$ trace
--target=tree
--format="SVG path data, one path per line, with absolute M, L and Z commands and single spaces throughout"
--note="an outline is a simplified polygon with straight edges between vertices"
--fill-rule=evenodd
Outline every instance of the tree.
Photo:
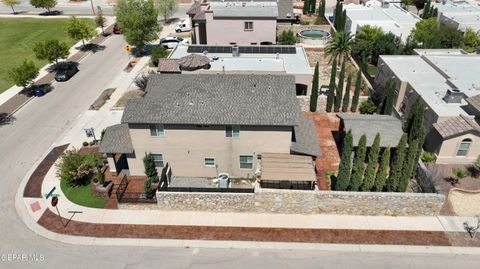
M 377 169 L 380 150 L 380 135 L 381 134 L 377 133 L 374 140 L 369 152 L 368 159 L 368 163 L 366 168 L 362 187 L 361 188 L 362 191 L 369 191 L 373 188 L 375 181 L 376 169 Z
M 408 113 L 406 125 L 406 131 L 408 135 L 408 141 L 410 142 L 417 139 L 421 139 L 425 132 L 424 123 L 424 118 L 425 104 L 421 98 L 417 97 L 414 103 L 411 107 Z M 418 142 L 423 146 L 423 140 Z
M 14 83 L 18 86 L 21 86 L 25 88 L 33 83 L 33 80 L 38 76 L 39 72 L 39 68 L 35 66 L 34 62 L 30 60 L 25 59 L 21 64 L 17 66 L 12 68 L 9 73 L 9 76 Z
M 326 2 L 325 0 L 321 0 L 319 4 L 318 15 L 320 17 L 325 18 L 325 12 Z
M 94 26 L 90 21 L 79 19 L 74 16 L 68 20 L 66 27 L 67 34 L 73 39 L 77 40 L 81 40 L 83 44 L 83 47 L 85 47 L 85 40 L 92 38 L 96 35 L 96 30 Z
M 377 111 L 377 107 L 374 103 L 374 102 L 370 100 L 365 100 L 367 101 L 361 102 L 359 110 L 360 110 L 360 114 L 373 114 Z
M 414 4 L 417 10 L 417 15 L 418 15 L 420 10 L 424 8 L 427 1 L 431 1 L 429 0 L 414 0 Z
M 345 191 L 350 184 L 350 170 L 353 141 L 351 130 L 348 131 L 343 140 L 343 145 L 342 152 L 337 179 L 335 189 L 339 191 Z
M 463 46 L 464 41 L 464 37 L 463 33 L 459 31 L 456 27 L 448 26 L 440 26 L 440 48 L 459 48 Z
M 463 41 L 463 45 L 462 47 L 465 51 L 470 53 L 475 52 L 475 49 L 480 46 L 480 35 L 475 32 L 472 28 L 468 27 L 465 32 L 464 35 Z
M 13 14 L 16 14 L 16 11 L 14 10 L 14 6 L 19 4 L 22 2 L 19 0 L 1 0 L 2 3 L 7 6 L 10 6 L 12 10 Z
M 105 35 L 104 28 L 106 23 L 106 19 L 103 15 L 103 13 L 101 9 L 99 9 L 95 17 L 95 23 L 97 27 L 101 27 L 102 33 L 104 35 Z
M 287 30 L 289 31 L 283 30 L 282 32 L 278 37 L 277 43 L 281 44 L 282 45 L 293 45 L 296 43 L 296 39 L 295 35 L 291 29 Z
M 361 70 L 358 70 L 356 79 L 355 84 L 355 88 L 351 106 L 351 112 L 356 112 L 359 100 L 359 96 L 360 96 L 362 78 L 361 75 Z
M 43 8 L 47 9 L 48 12 L 50 12 L 50 9 L 56 6 L 57 2 L 56 0 L 30 0 L 30 4 L 34 7 L 39 8 Z
M 352 42 L 352 37 L 349 33 L 343 32 L 336 32 L 333 36 L 327 43 L 325 49 L 325 56 L 330 57 L 330 61 L 333 61 L 333 59 L 338 59 L 338 63 L 341 64 L 344 60 L 347 55 L 351 52 Z
M 390 78 L 387 82 L 385 87 L 382 105 L 382 109 L 381 114 L 386 115 L 391 115 L 393 111 L 395 95 L 395 90 L 396 84 L 394 80 Z
M 166 20 L 174 14 L 178 7 L 178 4 L 176 0 L 155 0 L 155 3 L 159 11 L 159 14 L 164 17 L 165 22 Z
M 158 13 L 158 9 L 155 8 L 152 0 L 119 0 L 114 10 L 117 18 L 117 22 L 122 30 L 123 35 L 128 43 L 137 47 L 141 47 L 145 45 L 145 43 L 159 38 L 156 32 L 161 30 L 157 22 Z
M 373 26 L 367 24 L 360 27 L 360 30 L 356 33 L 354 41 L 352 45 L 352 53 L 358 56 L 363 60 L 364 58 L 367 59 L 371 57 L 373 53 L 375 43 L 379 36 L 383 34 L 381 28 Z
M 401 178 L 403 166 L 404 166 L 404 162 L 406 155 L 406 151 L 407 137 L 406 133 L 404 133 L 401 138 L 398 145 L 397 146 L 392 163 L 392 168 L 390 172 L 389 176 L 387 180 L 387 191 L 392 192 L 397 190 Z
M 145 155 L 143 159 L 144 169 L 145 169 L 144 171 L 147 177 L 150 178 L 158 179 L 158 172 L 156 168 L 153 156 L 151 153 L 145 153 Z
M 336 88 L 336 92 L 334 100 L 334 112 L 339 112 L 341 105 L 343 93 L 343 88 L 345 72 L 345 60 L 342 64 L 341 70 L 339 74 L 338 84 Z
M 309 0 L 304 0 L 303 3 L 302 13 L 305 15 L 308 14 L 309 10 Z
M 405 157 L 402 173 L 397 191 L 401 192 L 405 192 L 407 189 L 410 178 L 413 176 L 415 167 L 416 167 L 416 162 L 418 161 L 415 157 L 417 154 L 419 140 L 415 140 L 411 142 L 410 142 L 408 146 L 408 149 L 407 154 Z
M 165 58 L 168 56 L 169 52 L 163 46 L 157 45 L 159 46 L 154 46 L 151 51 L 151 59 L 152 63 L 156 66 L 158 66 L 159 60 L 161 58 Z
M 421 43 L 422 48 L 440 48 L 440 42 L 439 38 L 441 34 L 439 26 L 437 22 L 436 18 L 433 17 L 428 19 L 417 22 L 414 29 L 412 31 L 413 38 L 419 43 Z
M 387 147 L 383 153 L 381 159 L 379 167 L 375 178 L 375 182 L 374 187 L 375 185 L 375 191 L 380 192 L 384 189 L 388 174 L 390 159 L 390 147 Z
M 374 65 L 377 65 L 379 56 L 382 55 L 393 55 L 398 54 L 401 49 L 402 45 L 401 40 L 399 37 L 394 34 L 390 32 L 386 33 L 383 33 L 378 36 L 374 44 L 371 61 Z
M 312 90 L 310 98 L 310 110 L 311 112 L 315 112 L 317 108 L 318 95 L 319 85 L 319 80 L 318 82 L 319 76 L 319 64 L 317 61 L 315 68 L 313 76 L 312 85 Z
M 331 74 L 329 86 L 329 89 L 327 97 L 326 110 L 326 111 L 331 113 L 335 95 L 336 75 L 337 62 L 336 58 L 335 58 L 332 63 Z
M 61 156 L 58 164 L 57 165 L 57 170 L 56 174 L 69 185 L 73 187 L 76 186 L 82 186 L 88 184 L 91 178 L 92 174 L 92 169 L 94 164 L 87 161 L 84 155 L 79 154 L 78 150 L 66 150 Z
M 342 112 L 346 112 L 348 111 L 348 107 L 350 102 L 350 96 L 351 84 L 352 76 L 353 75 L 349 74 L 347 80 L 347 82 L 345 92 L 343 99 L 342 106 Z
M 47 60 L 49 62 L 55 61 L 55 64 L 58 65 L 58 59 L 62 58 L 64 59 L 68 57 L 69 53 L 69 48 L 67 43 L 54 39 L 52 40 L 41 41 L 34 44 L 33 50 L 37 59 L 43 60 Z
M 363 182 L 363 177 L 365 170 L 366 145 L 366 135 L 362 135 L 359 140 L 358 146 L 357 149 L 353 163 L 351 179 L 350 186 L 350 190 L 354 191 L 358 191 Z

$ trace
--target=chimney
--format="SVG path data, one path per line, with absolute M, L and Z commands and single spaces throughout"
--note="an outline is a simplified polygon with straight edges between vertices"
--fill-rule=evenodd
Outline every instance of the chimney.
M 443 99 L 447 104 L 461 103 L 463 98 L 463 92 L 457 89 L 449 89 L 445 95 Z
M 239 57 L 239 49 L 238 45 L 234 45 L 232 48 L 232 53 L 233 57 Z

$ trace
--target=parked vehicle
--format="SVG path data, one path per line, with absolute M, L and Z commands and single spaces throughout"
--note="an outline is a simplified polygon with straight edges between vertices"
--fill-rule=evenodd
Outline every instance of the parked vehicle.
M 67 81 L 68 80 L 79 71 L 78 67 L 78 63 L 72 62 L 64 62 L 58 65 L 60 66 L 57 68 L 57 72 L 55 76 L 55 80 L 59 82 Z
M 42 84 L 40 85 L 36 85 L 35 89 L 34 90 L 34 96 L 39 97 L 43 96 L 44 95 L 52 90 L 52 88 L 50 84 Z
M 169 49 L 173 49 L 174 48 L 179 44 L 189 44 L 189 41 L 182 38 L 173 36 L 174 37 L 167 37 L 160 39 L 160 43 L 159 44 L 165 48 Z
M 175 27 L 175 31 L 178 33 L 179 32 L 186 32 L 191 31 L 191 27 L 190 20 L 188 19 L 186 19 L 182 21 L 177 23 Z
M 113 33 L 116 34 L 121 34 L 121 29 L 118 24 L 115 24 L 113 28 Z

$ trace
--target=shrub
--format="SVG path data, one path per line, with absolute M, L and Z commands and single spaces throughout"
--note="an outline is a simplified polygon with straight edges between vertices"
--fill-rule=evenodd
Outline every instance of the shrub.
M 435 159 L 437 158 L 435 154 L 430 152 L 424 151 L 421 156 L 421 160 L 425 163 L 431 163 L 437 160 Z
M 146 153 L 143 159 L 144 167 L 146 176 L 149 178 L 158 178 L 158 174 L 154 161 L 153 157 L 151 153 L 148 153 L 147 155 Z
M 451 179 L 451 183 L 454 187 L 457 183 L 458 185 L 459 180 L 464 178 L 470 175 L 468 171 L 461 167 L 456 167 L 458 168 L 452 168 L 452 173 L 453 175 Z
M 149 73 L 138 74 L 134 79 L 134 84 L 138 87 L 143 91 L 145 91 L 147 87 L 148 79 L 150 75 L 153 72 L 149 72 Z
M 480 171 L 480 155 L 478 156 L 477 157 L 474 163 L 473 162 L 473 166 L 475 169 Z
M 300 22 L 301 25 L 310 25 L 310 21 L 302 20 Z
M 104 185 L 105 181 L 105 176 L 102 172 L 101 169 L 97 169 L 96 172 L 96 174 L 94 180 L 95 181 L 103 185 Z
M 147 199 L 152 199 L 154 197 L 155 193 L 155 191 L 151 189 L 151 185 L 153 181 L 153 178 L 151 177 L 149 177 L 145 180 L 144 185 L 144 191 Z
M 93 146 L 97 143 L 94 141 L 90 141 L 89 144 L 91 146 Z
M 287 30 L 289 31 L 283 30 L 281 34 L 277 37 L 278 41 L 277 43 L 283 45 L 294 45 L 296 42 L 296 37 L 292 30 L 291 29 Z
M 363 114 L 374 114 L 376 112 L 377 108 L 375 104 L 370 100 L 369 100 L 362 102 L 360 105 L 360 113 Z
M 86 147 L 90 144 L 86 141 L 85 141 L 81 144 L 85 147 Z
M 60 161 L 57 166 L 57 174 L 61 179 L 66 181 L 68 185 L 73 186 L 79 186 L 88 184 L 90 179 L 91 179 L 93 166 L 91 162 L 87 160 L 86 155 L 84 156 L 80 155 L 78 151 L 74 149 L 75 150 L 68 150 L 63 153 L 60 158 Z
M 168 56 L 168 52 L 164 47 L 160 46 L 154 46 L 152 49 L 151 56 L 151 60 L 154 65 L 157 66 L 160 58 L 164 58 Z

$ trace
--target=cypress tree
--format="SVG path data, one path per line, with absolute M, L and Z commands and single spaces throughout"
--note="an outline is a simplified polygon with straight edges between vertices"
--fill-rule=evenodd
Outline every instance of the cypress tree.
M 310 0 L 310 14 L 315 14 L 316 12 L 316 0 Z
M 391 79 L 387 81 L 385 89 L 385 95 L 383 104 L 382 109 L 382 114 L 385 115 L 391 115 L 393 111 L 395 90 L 395 80 Z
M 415 140 L 410 143 L 409 144 L 407 154 L 405 159 L 400 182 L 397 191 L 401 192 L 405 192 L 407 190 L 408 182 L 409 184 L 409 179 L 413 176 L 416 165 L 415 165 L 417 161 L 415 157 L 417 154 L 419 140 Z
M 387 179 L 390 160 L 390 147 L 387 147 L 383 153 L 381 159 L 379 167 L 375 178 L 375 182 L 374 187 L 375 185 L 375 191 L 380 192 L 382 192 L 385 186 L 385 184 Z
M 341 16 L 341 20 L 339 26 L 339 31 L 344 31 L 346 22 L 346 10 L 343 10 L 343 12 L 340 12 Z M 343 9 L 343 4 L 340 4 L 341 10 Z
M 336 88 L 336 92 L 334 106 L 334 112 L 339 112 L 341 105 L 343 93 L 343 89 L 345 72 L 345 61 L 343 61 L 340 73 L 339 74 L 338 84 Z
M 424 128 L 424 115 L 425 105 L 421 99 L 422 98 L 417 97 L 417 98 L 412 106 L 408 116 L 407 127 L 409 142 L 414 140 L 416 139 L 420 139 L 425 131 Z M 418 142 L 423 145 L 423 140 Z
M 348 111 L 348 107 L 350 102 L 350 95 L 351 83 L 352 77 L 350 73 L 347 79 L 347 82 L 345 90 L 345 93 L 343 99 L 342 108 L 342 112 L 346 112 Z
M 374 185 L 375 181 L 375 177 L 379 159 L 380 147 L 380 135 L 378 132 L 375 137 L 374 141 L 370 149 L 368 157 L 368 163 L 365 172 L 363 183 L 361 190 L 364 191 L 370 191 Z
M 387 180 L 387 191 L 391 192 L 396 191 L 399 185 L 400 180 L 402 176 L 402 170 L 404 165 L 404 161 L 406 156 L 406 151 L 407 137 L 406 133 L 404 133 L 396 148 L 389 176 Z
M 329 86 L 329 90 L 327 98 L 326 109 L 327 112 L 331 112 L 332 111 L 333 101 L 334 103 L 335 90 L 336 80 L 335 82 L 336 76 L 336 72 L 337 60 L 338 59 L 334 58 L 332 64 L 331 74 Z
M 311 1 L 307 0 L 304 0 L 304 2 L 302 12 L 303 14 L 307 14 L 309 10 L 309 4 L 310 6 L 309 2 Z
M 350 170 L 352 150 L 353 145 L 351 129 L 350 131 L 349 129 L 343 140 L 343 145 L 342 152 L 337 179 L 335 189 L 339 191 L 345 191 L 350 184 Z
M 156 168 L 155 165 L 153 157 L 151 153 L 146 153 L 143 159 L 144 167 L 145 170 L 144 171 L 147 177 L 150 178 L 158 178 L 158 173 Z
M 319 4 L 318 15 L 323 18 L 325 17 L 325 0 L 321 0 Z
M 355 88 L 351 106 L 351 112 L 356 112 L 358 105 L 359 101 L 359 97 L 361 89 L 361 70 L 359 70 L 357 74 L 356 80 L 355 83 Z
M 408 113 L 406 121 L 406 125 L 405 132 L 409 134 L 409 142 L 412 138 L 410 134 L 414 120 L 419 112 L 420 103 L 420 99 L 418 96 L 415 100 Z M 423 117 L 423 112 L 422 115 Z
M 366 145 L 366 136 L 364 133 L 359 140 L 359 142 L 355 156 L 353 164 L 352 171 L 350 186 L 350 190 L 354 191 L 358 191 L 363 182 L 363 176 L 365 171 L 365 167 Z
M 422 19 L 428 19 L 430 16 L 430 4 L 431 6 L 430 0 L 427 0 L 427 2 L 424 7 L 422 15 Z
M 318 93 L 319 87 L 319 64 L 317 61 L 315 68 L 312 83 L 312 88 L 310 98 L 310 110 L 311 112 L 315 112 L 317 108 Z

